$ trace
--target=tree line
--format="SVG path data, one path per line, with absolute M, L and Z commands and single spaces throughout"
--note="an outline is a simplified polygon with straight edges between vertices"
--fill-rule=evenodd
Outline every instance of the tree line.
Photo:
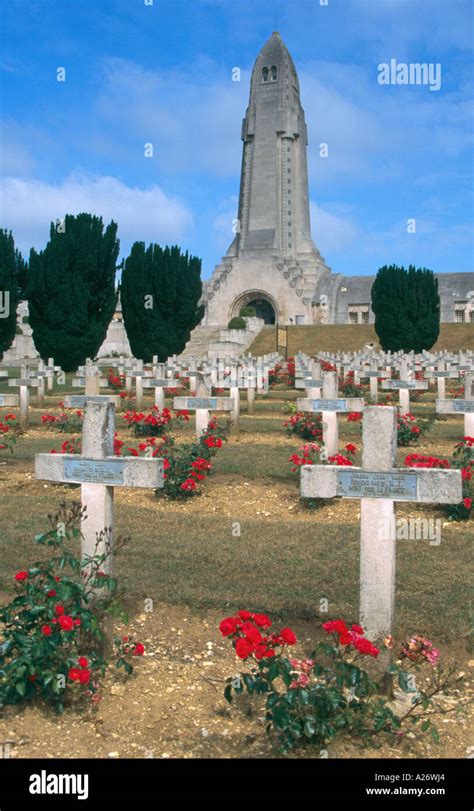
M 155 354 L 162 363 L 171 355 L 182 352 L 194 328 L 202 319 L 205 310 L 199 303 L 202 291 L 201 260 L 176 246 L 164 247 L 151 243 L 146 249 L 144 242 L 135 242 L 128 257 L 118 266 L 119 246 L 117 224 L 112 221 L 105 228 L 101 217 L 85 213 L 67 216 L 57 224 L 51 223 L 49 240 L 44 249 L 38 252 L 31 248 L 28 264 L 15 247 L 13 235 L 6 230 L 0 230 L 0 358 L 11 346 L 15 337 L 18 303 L 23 300 L 28 301 L 29 318 L 34 344 L 41 358 L 53 357 L 64 371 L 73 371 L 89 357 L 96 357 L 115 312 L 120 294 L 124 326 L 134 356 L 149 362 Z M 120 269 L 122 277 L 117 285 L 116 274 Z
M 133 355 L 147 363 L 156 355 L 160 362 L 183 351 L 192 331 L 202 319 L 205 308 L 199 304 L 202 292 L 201 260 L 176 246 L 167 247 L 136 241 L 129 255 L 118 267 L 119 244 L 116 225 L 113 221 L 105 228 L 101 217 L 85 213 L 67 216 L 55 225 L 51 223 L 49 240 L 42 252 L 31 249 L 28 264 L 15 247 L 13 233 L 0 229 L 0 359 L 15 339 L 18 302 L 27 300 L 34 344 L 42 360 L 51 357 L 66 371 L 73 371 L 89 357 L 94 359 L 104 341 L 120 295 L 124 325 Z M 439 337 L 440 303 L 437 279 L 431 270 L 411 266 L 407 269 L 391 265 L 379 269 L 372 287 L 371 302 L 375 317 L 375 331 L 384 350 L 420 352 L 431 348 Z M 121 270 L 120 284 L 116 282 L 117 270 Z

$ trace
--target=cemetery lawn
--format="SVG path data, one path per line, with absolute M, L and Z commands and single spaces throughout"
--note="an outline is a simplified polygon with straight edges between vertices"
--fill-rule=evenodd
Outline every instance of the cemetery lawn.
M 296 399 L 296 391 L 275 390 L 257 399 L 255 415 L 247 417 L 243 398 L 240 439 L 231 438 L 215 458 L 212 473 L 199 495 L 184 501 L 171 501 L 150 491 L 115 488 L 116 535 L 130 535 L 130 541 L 114 563 L 130 622 L 125 630 L 145 644 L 147 655 L 137 662 L 136 675 L 124 683 L 119 676 L 109 675 L 96 714 L 85 709 L 69 710 L 59 719 L 40 707 L 4 708 L 0 722 L 0 742 L 10 741 L 15 757 L 151 757 L 276 757 L 279 751 L 265 734 L 261 711 L 255 705 L 252 716 L 227 705 L 222 696 L 225 678 L 237 672 L 236 657 L 217 629 L 220 619 L 243 607 L 268 613 L 278 625 L 290 625 L 299 636 L 298 652 L 309 654 L 323 635 L 321 623 L 332 617 L 358 622 L 359 502 L 339 499 L 310 508 L 299 500 L 298 474 L 292 473 L 289 458 L 305 442 L 297 437 L 288 437 L 282 427 L 284 402 Z M 455 664 L 461 676 L 459 697 L 472 690 L 474 656 L 468 642 L 473 522 L 449 523 L 441 508 L 397 505 L 397 517 L 440 518 L 442 528 L 439 546 L 424 540 L 397 541 L 396 630 L 398 639 L 420 632 L 440 647 L 443 660 Z M 33 407 L 30 429 L 19 438 L 13 455 L 0 451 L 1 600 L 8 600 L 15 572 L 41 557 L 41 549 L 33 544 L 33 536 L 47 527 L 47 514 L 55 511 L 60 500 L 79 499 L 79 488 L 34 480 L 33 454 L 57 448 L 69 435 L 56 433 L 41 425 L 41 413 L 59 413 L 56 392 L 41 412 Z M 468 712 L 439 715 L 440 745 L 429 739 L 405 738 L 401 743 L 385 742 L 380 750 L 359 749 L 354 741 L 338 741 L 329 747 L 329 757 L 466 757 Z M 448 456 L 463 433 L 462 417 L 439 417 L 417 446 L 398 449 L 399 466 L 409 452 Z M 340 448 L 350 441 L 360 448 L 359 425 L 340 418 Z M 413 402 L 412 413 L 424 416 L 435 410 L 433 390 Z M 115 425 L 120 437 L 136 446 L 137 442 L 118 413 Z M 180 442 L 192 437 L 191 423 L 179 433 Z M 441 710 L 456 707 L 456 699 L 439 701 Z M 320 613 L 320 600 L 328 600 L 328 613 Z M 146 600 L 152 599 L 154 611 L 145 612 Z M 319 757 L 318 751 L 307 751 L 299 755 Z
M 289 357 L 300 351 L 313 356 L 316 350 L 320 352 L 337 352 L 362 351 L 369 342 L 379 346 L 378 339 L 373 325 L 362 325 L 341 324 L 339 325 L 295 325 L 288 328 L 289 343 L 288 352 Z M 446 323 L 440 325 L 440 336 L 431 351 L 440 351 L 445 350 L 454 351 L 474 349 L 474 323 L 450 324 Z M 247 351 L 256 356 L 274 352 L 276 348 L 276 327 L 267 325 L 257 336 Z

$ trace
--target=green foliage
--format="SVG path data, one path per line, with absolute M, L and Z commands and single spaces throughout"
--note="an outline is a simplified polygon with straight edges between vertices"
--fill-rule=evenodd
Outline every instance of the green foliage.
M 211 459 L 222 446 L 228 432 L 228 425 L 219 425 L 217 418 L 213 417 L 209 422 L 207 429 L 200 437 L 192 442 L 182 443 L 176 443 L 174 437 L 170 434 L 155 436 L 149 436 L 139 444 L 137 448 L 128 447 L 124 449 L 124 442 L 116 438 L 115 445 L 117 456 L 123 452 L 127 455 L 161 458 L 164 460 L 164 487 L 156 492 L 158 496 L 163 495 L 171 499 L 184 499 L 196 495 L 199 491 L 199 485 L 211 472 L 212 468 Z M 183 419 L 189 419 L 188 411 L 177 412 L 177 419 L 173 419 L 175 427 Z
M 390 699 L 381 695 L 381 684 L 374 681 L 365 668 L 364 657 L 377 657 L 381 651 L 366 638 L 362 627 L 353 625 L 351 631 L 342 620 L 325 623 L 323 627 L 331 636 L 331 640 L 319 643 L 310 658 L 300 660 L 286 656 L 286 647 L 298 641 L 290 628 L 276 633 L 263 631 L 273 624 L 266 615 L 240 611 L 236 616 L 224 619 L 220 625 L 221 634 L 231 641 L 237 655 L 242 660 L 246 660 L 247 670 L 227 679 L 223 697 L 229 702 L 246 692 L 257 700 L 259 712 L 263 696 L 267 733 L 275 735 L 284 753 L 301 746 L 312 745 L 321 748 L 343 734 L 357 738 L 366 746 L 375 746 L 380 733 L 400 737 L 407 720 L 412 728 L 418 723 L 421 733 L 429 730 L 435 740 L 437 733 L 430 716 L 434 714 L 433 697 L 439 693 L 448 693 L 459 682 L 454 676 L 455 670 L 442 671 L 438 664 L 439 650 L 435 649 L 431 641 L 420 636 L 413 637 L 402 645 L 397 663 L 389 665 L 384 681 L 396 679 L 401 690 L 409 697 L 406 712 L 398 717 L 390 705 Z M 426 669 L 428 664 L 432 674 L 426 678 L 417 679 L 415 674 Z M 389 636 L 386 641 L 393 648 L 394 640 Z
M 74 503 L 70 509 L 61 503 L 59 513 L 49 517 L 51 526 L 49 530 L 36 536 L 35 543 L 50 549 L 52 554 L 15 575 L 17 595 L 0 609 L 0 621 L 3 626 L 0 647 L 0 705 L 13 704 L 40 697 L 60 711 L 70 702 L 78 698 L 92 698 L 108 665 L 107 644 L 104 628 L 105 612 L 117 612 L 116 598 L 117 581 L 102 571 L 110 552 L 90 556 L 82 560 L 78 554 L 81 540 L 80 525 L 82 510 L 80 504 Z M 119 645 L 117 667 L 123 667 L 124 654 L 141 655 L 143 646 L 128 641 L 126 650 Z M 126 672 L 130 672 L 131 664 L 127 662 Z M 123 545 L 123 538 L 117 546 Z
M 183 352 L 194 327 L 198 325 L 204 315 L 204 307 L 197 305 L 202 294 L 201 269 L 201 260 L 186 253 L 182 254 L 178 246 L 167 247 L 151 244 L 145 249 L 145 242 L 135 242 L 125 263 L 122 278 L 120 292 L 124 324 L 133 354 L 137 358 L 150 362 L 155 354 L 162 363 L 171 355 Z
M 438 340 L 440 325 L 440 300 L 438 292 L 438 281 L 431 270 L 418 268 L 410 265 L 408 269 L 391 265 L 379 269 L 371 291 L 372 308 L 375 314 L 375 330 L 384 351 L 414 351 L 418 353 L 431 348 Z
M 256 317 L 256 309 L 252 306 L 245 306 L 241 308 L 240 313 L 239 312 L 240 317 L 245 318 L 245 317 L 252 318 Z
M 20 276 L 24 275 L 25 263 L 20 254 L 15 248 L 12 233 L 5 230 L 0 230 L 0 351 L 0 360 L 6 350 L 10 348 L 17 333 L 16 316 L 20 293 L 19 287 L 20 283 Z
M 16 416 L 12 413 L 7 413 L 6 415 L 0 418 L 0 450 L 9 450 L 13 455 L 14 449 L 15 443 L 16 445 L 18 429 L 15 422 Z
M 104 229 L 102 218 L 85 213 L 76 216 L 66 215 L 62 229 L 58 229 L 51 222 L 50 239 L 44 250 L 38 253 L 32 248 L 29 265 L 27 295 L 34 343 L 41 357 L 46 361 L 51 356 L 64 371 L 73 371 L 89 357 L 95 357 L 106 336 L 107 330 L 116 307 L 117 295 L 115 288 L 115 276 L 119 245 L 117 237 L 117 226 L 113 221 Z
M 234 316 L 228 323 L 228 329 L 234 329 L 241 330 L 246 329 L 246 323 L 243 317 L 239 316 Z
M 470 519 L 472 512 L 472 505 L 474 497 L 474 488 L 472 475 L 474 466 L 473 438 L 469 437 L 464 437 L 462 441 L 457 444 L 453 453 L 453 461 L 451 467 L 462 471 L 462 491 L 463 499 L 461 503 L 449 505 L 445 508 L 449 519 L 457 521 Z

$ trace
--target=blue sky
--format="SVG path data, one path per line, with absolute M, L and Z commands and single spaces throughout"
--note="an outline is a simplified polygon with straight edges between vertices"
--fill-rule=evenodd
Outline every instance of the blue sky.
M 308 154 L 313 238 L 333 271 L 348 274 L 372 274 L 384 263 L 414 264 L 442 272 L 473 270 L 473 8 L 473 0 L 329 0 L 326 7 L 315 0 L 155 0 L 150 7 L 142 0 L 10 0 L 2 5 L 1 112 L 1 226 L 11 228 L 23 254 L 46 244 L 50 220 L 85 210 L 118 221 L 122 256 L 127 254 L 134 240 L 177 243 L 203 259 L 203 275 L 206 279 L 232 240 L 232 220 L 236 215 L 241 155 L 241 122 L 248 102 L 249 78 L 257 53 L 277 26 L 296 63 L 309 132 Z M 441 64 L 442 86 L 436 93 L 425 86 L 381 86 L 377 81 L 377 66 L 394 58 L 399 62 Z M 153 143 L 154 158 L 144 157 L 144 143 Z M 57 67 L 66 68 L 66 82 L 57 82 Z M 329 157 L 319 157 L 319 144 L 328 143 Z M 232 68 L 241 68 L 241 82 L 232 82 Z M 416 233 L 407 233 L 407 219 L 416 219 Z

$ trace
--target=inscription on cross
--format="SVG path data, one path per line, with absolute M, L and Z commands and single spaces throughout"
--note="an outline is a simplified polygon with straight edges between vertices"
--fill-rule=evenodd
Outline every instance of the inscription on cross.
M 464 414 L 464 436 L 474 436 L 474 373 L 468 371 L 464 378 L 464 399 L 436 399 L 436 410 L 438 413 L 451 414 Z
M 393 628 L 395 586 L 396 542 L 395 501 L 407 501 L 418 503 L 459 503 L 462 498 L 462 479 L 460 470 L 418 469 L 409 471 L 394 468 L 397 444 L 396 411 L 394 407 L 372 406 L 365 409 L 363 419 L 363 451 L 362 468 L 335 466 L 303 466 L 301 470 L 301 495 L 305 498 L 331 498 L 336 496 L 361 499 L 360 548 L 360 621 L 370 638 L 380 639 L 392 632 Z
M 108 553 L 108 544 L 113 543 L 113 507 L 115 486 L 157 489 L 164 486 L 164 460 L 157 458 L 114 457 L 115 409 L 106 396 L 86 397 L 82 437 L 82 454 L 39 454 L 35 456 L 35 475 L 37 479 L 59 482 L 81 484 L 81 505 L 87 509 L 82 525 L 82 539 L 81 560 Z M 110 574 L 112 567 L 111 554 L 103 566 L 105 573 Z
M 324 372 L 322 389 L 323 393 L 323 399 L 297 398 L 297 405 L 298 411 L 314 413 L 322 412 L 323 434 L 323 441 L 329 456 L 338 452 L 338 434 L 337 413 L 358 412 L 363 411 L 365 404 L 362 398 L 337 398 L 337 372 Z

